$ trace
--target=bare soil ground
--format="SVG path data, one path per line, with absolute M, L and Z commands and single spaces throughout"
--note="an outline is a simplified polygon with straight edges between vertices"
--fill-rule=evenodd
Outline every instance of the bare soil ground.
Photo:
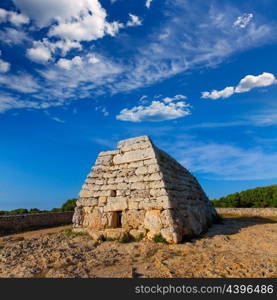
M 224 219 L 223 224 L 216 224 L 211 227 L 208 232 L 196 239 L 176 245 L 170 245 L 143 240 L 139 242 L 121 243 L 115 241 L 95 242 L 88 235 L 72 234 L 67 227 L 53 228 L 19 234 L 0 238 L 0 277 L 49 277 L 54 278 L 99 277 L 208 277 L 277 277 L 277 219 L 245 217 L 239 218 L 232 216 Z

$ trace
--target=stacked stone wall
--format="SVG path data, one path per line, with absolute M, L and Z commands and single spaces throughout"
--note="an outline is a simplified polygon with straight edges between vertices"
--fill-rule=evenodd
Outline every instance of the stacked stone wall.
M 217 214 L 225 216 L 223 215 L 240 216 L 259 217 L 277 217 L 277 208 L 216 208 Z
M 6 215 L 0 216 L 0 232 L 13 231 L 20 231 L 35 227 L 48 227 L 61 225 L 68 224 L 72 223 L 73 212 L 58 212 L 56 213 L 43 213 L 33 214 L 11 215 Z
M 160 234 L 169 242 L 178 242 L 186 235 L 199 234 L 209 224 L 216 213 L 210 205 L 208 199 L 195 178 L 183 167 L 176 161 L 164 152 L 155 147 L 147 136 L 125 140 L 118 143 L 118 150 L 103 152 L 99 154 L 95 164 L 88 176 L 82 188 L 73 219 L 75 229 L 82 228 L 101 230 L 108 230 L 115 227 L 116 212 L 122 212 L 121 227 L 128 232 L 142 233 L 151 239 Z

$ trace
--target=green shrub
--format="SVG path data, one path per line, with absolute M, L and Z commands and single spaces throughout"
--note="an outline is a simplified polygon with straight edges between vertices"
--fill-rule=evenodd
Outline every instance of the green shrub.
M 86 232 L 75 232 L 71 229 L 73 228 L 67 228 L 63 230 L 64 234 L 68 237 L 82 236 L 86 236 L 89 234 Z
M 129 243 L 135 241 L 135 239 L 131 236 L 128 234 L 125 235 L 120 239 L 119 240 L 120 243 Z
M 77 199 L 75 198 L 71 198 L 73 199 L 69 199 L 62 205 L 61 210 L 64 211 L 74 211 L 75 207 L 76 207 L 76 203 Z
M 32 214 L 33 213 L 41 213 L 41 211 L 39 209 L 35 208 L 31 208 L 31 209 L 27 212 Z
M 19 208 L 19 209 L 12 210 L 7 213 L 10 215 L 25 214 L 28 214 L 28 210 L 23 208 Z
M 51 209 L 51 212 L 62 212 L 62 209 L 60 208 L 55 208 Z
M 273 186 L 259 187 L 255 188 L 246 190 L 238 193 L 231 194 L 225 197 L 222 197 L 217 200 L 211 200 L 211 201 L 215 207 L 225 207 L 252 208 L 277 207 L 277 185 L 271 185 Z
M 157 234 L 159 235 L 155 235 L 153 240 L 155 241 L 153 242 L 160 243 L 168 244 L 168 242 L 163 238 L 161 234 Z

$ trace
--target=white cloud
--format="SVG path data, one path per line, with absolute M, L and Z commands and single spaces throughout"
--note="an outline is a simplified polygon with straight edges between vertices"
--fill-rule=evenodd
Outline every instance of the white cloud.
M 0 8 L 0 23 L 7 22 L 8 18 L 8 11 L 4 9 Z
M 153 0 L 146 0 L 145 6 L 149 9 Z
M 4 9 L 0 8 L 0 23 L 7 22 L 9 22 L 16 26 L 21 26 L 29 23 L 29 18 L 26 16 L 13 11 L 8 11 Z
M 40 86 L 38 83 L 31 75 L 23 73 L 20 73 L 16 75 L 0 75 L 0 85 L 3 85 L 4 87 L 24 93 L 34 93 L 40 90 Z
M 32 48 L 27 50 L 27 57 L 32 60 L 38 63 L 45 63 L 52 59 L 52 54 L 54 55 L 58 54 L 62 56 L 66 56 L 68 52 L 72 49 L 75 49 L 82 50 L 82 45 L 78 42 L 76 42 L 68 40 L 60 40 L 53 42 L 46 38 L 44 38 L 40 41 L 35 41 L 33 42 L 33 46 Z
M 18 98 L 8 94 L 2 93 L 0 96 L 0 113 L 3 113 L 9 110 L 14 109 L 30 108 L 39 109 L 43 108 L 42 104 L 36 102 L 25 100 L 21 100 Z
M 52 117 L 50 118 L 59 123 L 65 123 L 65 121 L 57 117 Z
M 92 64 L 96 64 L 96 63 L 100 62 L 100 59 L 95 56 L 97 55 L 93 54 L 88 54 L 87 58 L 88 56 L 88 63 Z
M 52 36 L 74 41 L 92 41 L 103 37 L 107 34 L 111 35 L 115 35 L 124 25 L 118 22 L 112 22 L 110 23 L 106 21 L 107 13 L 98 0 L 58 0 L 60 1 L 52 0 L 13 0 L 16 6 L 32 19 L 33 19 L 40 28 L 51 25 L 48 35 L 52 38 Z M 53 24 L 54 20 L 57 24 Z
M 116 119 L 123 121 L 138 122 L 147 121 L 152 122 L 156 122 L 175 119 L 186 116 L 190 114 L 190 105 L 184 102 L 180 101 L 176 103 L 172 103 L 166 104 L 160 101 L 152 101 L 149 106 L 141 106 L 143 105 L 136 106 L 130 109 L 126 108 L 120 111 L 119 115 L 116 116 Z
M 68 70 L 69 70 L 74 66 L 81 66 L 83 63 L 82 58 L 79 56 L 75 56 L 75 57 L 70 60 L 71 59 L 67 59 L 61 58 L 57 63 L 57 65 L 61 68 Z
M 0 73 L 5 73 L 9 71 L 10 69 L 10 63 L 7 62 L 1 59 L 0 60 Z M 1 49 L 0 51 L 0 57 L 2 54 Z
M 244 13 L 243 15 L 238 17 L 233 24 L 233 26 L 241 28 L 245 28 L 251 21 L 253 17 L 253 15 L 251 12 L 250 14 Z
M 50 41 L 46 38 L 45 38 L 40 42 L 36 42 L 39 43 L 45 47 L 46 47 L 52 52 L 50 53 L 56 54 L 57 50 L 58 50 L 61 52 L 57 54 L 59 54 L 62 56 L 66 56 L 68 52 L 72 49 L 75 49 L 82 50 L 82 46 L 79 42 L 67 40 L 60 40 L 53 42 Z
M 163 98 L 163 100 L 165 103 L 169 103 L 175 101 L 187 99 L 187 96 L 179 94 L 177 95 L 176 95 L 173 97 L 167 97 Z
M 138 102 L 141 104 L 145 104 L 149 102 L 147 99 L 149 97 L 146 95 L 142 95 L 144 96 L 141 96 Z
M 235 92 L 238 93 L 248 92 L 249 91 L 254 88 L 259 87 L 264 87 L 272 85 L 277 83 L 277 81 L 274 75 L 273 74 L 264 72 L 260 75 L 256 76 L 250 75 L 248 75 L 242 79 L 236 88 Z
M 28 49 L 27 50 L 26 54 L 28 58 L 37 63 L 46 63 L 52 58 L 51 53 L 48 48 L 42 45 L 43 46 L 36 46 L 32 48 Z
M 25 24 L 28 24 L 29 22 L 29 18 L 26 16 L 22 14 L 19 14 L 15 12 L 10 12 L 9 21 L 13 24 L 17 26 L 21 26 Z
M 60 41 L 55 42 L 57 43 L 52 43 L 56 49 L 60 49 L 61 51 L 61 55 L 64 56 L 72 49 L 75 49 L 82 50 L 82 47 L 80 43 L 68 40 L 62 40 Z
M 17 45 L 21 44 L 26 41 L 29 41 L 30 39 L 24 31 L 23 31 L 7 27 L 9 28 L 5 28 L 2 30 L 0 30 L 0 38 L 1 42 L 5 43 L 9 45 Z
M 87 54 L 84 54 L 73 61 L 79 65 L 72 67 L 72 58 L 67 63 L 67 59 L 62 60 L 64 68 L 56 64 L 52 65 L 48 65 L 46 69 L 37 70 L 41 76 L 43 81 L 43 92 L 36 95 L 43 99 L 67 99 L 66 103 L 70 103 L 74 99 L 91 98 L 93 94 L 95 96 L 105 93 L 109 90 L 109 85 L 113 84 L 114 82 L 123 71 L 123 66 L 116 63 L 105 57 L 95 53 L 91 52 Z M 76 97 L 76 92 L 79 95 Z M 83 62 L 79 64 L 78 62 Z
M 124 28 L 124 25 L 121 23 L 117 22 L 113 22 L 111 23 L 106 23 L 105 26 L 105 32 L 110 35 L 113 36 L 114 36 L 118 33 L 121 28 Z
M 48 112 L 50 111 L 46 110 L 44 111 L 45 115 L 49 116 L 51 119 L 59 123 L 65 123 L 65 121 L 58 117 L 53 116 Z
M 13 0 L 14 4 L 31 19 L 33 19 L 39 27 L 45 27 L 50 25 L 55 20 L 61 23 L 67 21 L 69 21 L 82 13 L 86 13 L 88 9 L 92 9 L 93 4 L 99 1 L 91 0 L 58 0 L 60 1 L 52 0 L 39 0 L 41 1 L 33 0 Z
M 18 108 L 25 108 L 29 107 L 29 104 L 22 102 L 22 103 L 15 98 L 11 97 L 13 96 L 4 95 L 0 95 L 0 113 L 3 113 L 11 109 Z
M 215 90 L 214 90 L 210 92 L 202 92 L 202 98 L 215 100 L 221 98 L 227 98 L 231 96 L 236 93 L 242 93 L 247 92 L 255 88 L 260 87 L 264 87 L 272 85 L 277 83 L 277 81 L 274 75 L 273 74 L 265 72 L 257 76 L 249 75 L 248 75 L 243 78 L 235 88 L 231 86 L 219 91 Z
M 89 15 L 76 22 L 60 23 L 59 25 L 53 26 L 49 32 L 49 36 L 55 36 L 61 38 L 78 41 L 89 41 L 96 40 L 100 38 L 104 37 L 105 33 L 114 36 L 119 30 L 124 25 L 116 22 L 109 24 L 105 22 L 105 17 L 101 16 Z
M 0 60 L 0 71 L 1 73 L 5 73 L 9 71 L 10 69 L 10 63 L 7 62 L 1 59 Z
M 129 14 L 130 19 L 127 23 L 127 26 L 130 27 L 138 26 L 142 25 L 142 20 L 137 16 L 130 13 Z
M 234 87 L 226 87 L 226 88 L 220 91 L 214 90 L 211 92 L 202 92 L 202 98 L 209 98 L 215 100 L 221 98 L 227 98 L 233 95 L 235 91 Z

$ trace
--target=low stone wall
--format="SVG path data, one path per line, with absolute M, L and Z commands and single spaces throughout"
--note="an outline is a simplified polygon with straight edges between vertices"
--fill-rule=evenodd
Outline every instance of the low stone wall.
M 216 208 L 216 212 L 217 211 L 219 215 L 228 215 L 247 216 L 268 217 L 277 217 L 277 208 Z
M 21 231 L 25 230 L 29 228 L 49 227 L 54 226 L 68 224 L 72 223 L 73 212 L 58 212 L 54 213 L 42 213 L 34 214 L 12 215 L 8 215 L 0 216 L 0 232 L 14 232 Z

